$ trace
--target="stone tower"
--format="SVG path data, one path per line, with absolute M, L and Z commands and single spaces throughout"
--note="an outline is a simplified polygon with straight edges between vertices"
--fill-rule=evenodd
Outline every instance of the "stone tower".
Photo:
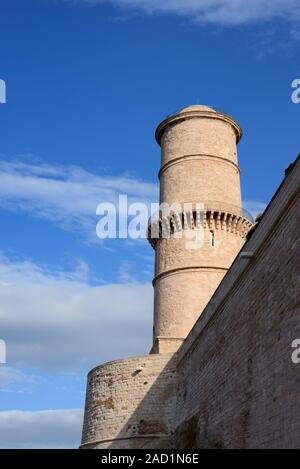
M 81 448 L 115 448 L 119 449 L 142 448 L 172 448 L 177 413 L 178 385 L 177 349 L 188 334 L 227 271 L 245 241 L 245 237 L 252 224 L 250 220 L 244 216 L 241 203 L 240 180 L 236 145 L 242 134 L 241 128 L 233 119 L 206 106 L 191 106 L 169 117 L 160 124 L 156 132 L 156 138 L 162 149 L 162 158 L 160 172 L 160 201 L 171 206 L 171 211 L 166 214 L 162 207 L 156 220 L 151 220 L 148 239 L 155 250 L 156 259 L 154 285 L 154 324 L 152 353 L 146 356 L 131 357 L 102 364 L 91 370 L 88 376 L 84 422 Z
M 160 185 L 160 203 L 168 204 L 172 208 L 168 216 L 160 212 L 158 219 L 150 224 L 148 238 L 155 251 L 154 304 L 153 353 L 175 352 L 191 329 L 226 273 L 244 243 L 246 235 L 252 225 L 250 219 L 244 215 L 241 202 L 240 173 L 237 157 L 237 145 L 242 135 L 242 129 L 232 118 L 206 106 L 194 105 L 168 117 L 156 129 L 156 139 L 161 148 L 161 165 L 159 173 Z M 202 235 L 200 244 L 191 242 L 198 232 Z M 165 228 L 169 228 L 169 236 L 162 236 Z M 153 238 L 154 228 L 159 235 Z M 178 204 L 182 209 L 175 209 Z M 183 204 L 189 205 L 185 210 Z

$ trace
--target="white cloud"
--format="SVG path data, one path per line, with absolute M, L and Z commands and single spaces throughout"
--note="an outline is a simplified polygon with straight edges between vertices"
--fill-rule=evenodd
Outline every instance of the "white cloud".
M 2 365 L 0 367 L 0 391 L 9 389 L 9 385 L 16 383 L 23 383 L 29 380 L 30 380 L 27 376 L 20 371 L 13 368 Z
M 65 409 L 63 410 L 54 410 L 32 411 L 13 410 L 0 412 L 0 448 L 5 449 L 22 449 L 73 448 L 77 448 L 80 443 L 83 415 L 82 409 Z
M 80 260 L 74 272 L 56 271 L 27 260 L 23 261 L 8 258 L 0 254 L 0 321 L 1 325 L 0 338 L 6 341 L 8 366 L 44 367 L 61 369 L 88 368 L 108 359 L 118 358 L 130 354 L 146 353 L 149 349 L 152 324 L 153 293 L 151 284 L 136 281 L 131 274 L 131 263 L 120 264 L 119 283 L 91 286 L 89 282 L 89 266 Z M 96 176 L 77 167 L 65 167 L 2 161 L 0 165 L 0 195 L 2 203 L 10 208 L 25 210 L 29 213 L 50 218 L 56 223 L 77 224 L 77 229 L 94 228 L 93 216 L 97 202 L 102 199 L 115 200 L 119 191 L 126 192 L 131 196 L 146 200 L 156 197 L 157 186 L 125 177 L 121 178 L 113 177 L 109 178 Z M 244 207 L 254 214 L 264 208 L 264 204 L 249 202 Z
M 96 175 L 76 166 L 54 166 L 43 164 L 30 164 L 20 161 L 9 162 L 0 160 L 0 207 L 9 210 L 19 210 L 24 211 L 33 216 L 50 220 L 64 229 L 71 231 L 83 232 L 90 240 L 97 240 L 95 231 L 98 218 L 96 214 L 96 208 L 99 203 L 104 202 L 117 203 L 119 194 L 127 194 L 129 202 L 143 202 L 147 204 L 154 202 L 158 199 L 158 185 L 147 183 L 127 176 L 113 177 Z
M 55 284 L 59 281 L 64 282 L 83 282 L 89 280 L 89 266 L 84 261 L 80 260 L 78 261 L 76 269 L 72 272 L 62 271 L 54 271 L 49 269 L 45 266 L 38 265 L 28 260 L 23 261 L 17 260 L 13 261 L 5 256 L 0 251 L 0 286 L 11 286 L 17 284 L 21 281 L 27 284 Z
M 73 3 L 99 4 L 98 3 L 110 2 L 120 7 L 125 7 L 144 12 L 148 14 L 161 13 L 171 13 L 183 16 L 187 16 L 195 21 L 203 23 L 209 23 L 225 25 L 236 25 L 255 22 L 259 22 L 274 19 L 285 20 L 291 23 L 299 23 L 300 19 L 300 5 L 299 0 L 194 0 L 97 0 L 77 0 Z
M 12 162 L 0 161 L 0 208 L 24 211 L 30 215 L 49 220 L 66 230 L 84 233 L 89 241 L 96 241 L 96 226 L 99 218 L 96 214 L 96 208 L 99 202 L 112 202 L 118 210 L 118 194 L 127 194 L 129 204 L 133 202 L 144 203 L 150 208 L 150 204 L 158 201 L 158 184 L 149 183 L 126 176 L 114 176 L 108 177 L 96 175 L 74 166 L 54 166 L 43 164 L 30 164 L 19 161 Z M 261 211 L 264 204 L 259 202 L 246 202 L 244 204 L 246 210 L 253 212 Z M 26 264 L 22 264 L 19 268 L 24 268 Z M 39 272 L 35 271 L 36 277 Z M 82 264 L 81 269 L 85 270 Z
M 267 204 L 262 202 L 252 201 L 244 201 L 243 203 L 243 207 L 245 211 L 250 213 L 254 219 L 260 214 L 262 214 L 265 210 L 267 206 Z
M 0 309 L 1 339 L 6 340 L 7 352 L 7 365 L 17 367 L 36 367 L 41 370 L 59 369 L 68 370 L 82 368 L 87 369 L 109 359 L 119 358 L 127 355 L 147 353 L 150 349 L 153 295 L 151 284 L 144 284 L 133 281 L 124 274 L 126 283 L 92 286 L 78 276 L 78 272 L 71 273 L 53 272 L 30 262 L 14 262 L 2 256 L 0 260 Z

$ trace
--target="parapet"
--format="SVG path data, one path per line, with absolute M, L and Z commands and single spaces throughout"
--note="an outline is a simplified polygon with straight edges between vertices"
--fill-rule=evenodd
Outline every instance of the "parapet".
M 88 376 L 84 424 L 81 448 L 119 448 L 152 448 L 167 447 L 171 444 L 176 393 L 176 357 L 171 354 L 166 354 L 139 356 L 110 362 L 92 369 Z
M 219 112 L 212 108 L 208 106 L 200 105 L 194 105 L 181 109 L 180 111 L 170 115 L 160 123 L 156 130 L 155 135 L 157 143 L 161 146 L 161 138 L 167 126 L 171 126 L 179 122 L 197 117 L 212 119 L 217 119 L 225 122 L 231 125 L 236 135 L 237 143 L 241 140 L 242 136 L 242 129 L 238 123 L 230 116 L 221 112 Z

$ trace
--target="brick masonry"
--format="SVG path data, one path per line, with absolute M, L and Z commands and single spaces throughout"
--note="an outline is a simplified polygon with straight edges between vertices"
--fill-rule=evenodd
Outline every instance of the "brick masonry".
M 156 132 L 157 140 L 161 147 L 160 190 L 160 202 L 171 205 L 182 204 L 203 205 L 204 220 L 202 225 L 204 233 L 204 244 L 196 249 L 187 248 L 186 236 L 176 239 L 173 235 L 168 239 L 161 237 L 154 243 L 150 241 L 155 250 L 154 307 L 154 328 L 152 353 L 158 350 L 165 352 L 175 352 L 179 343 L 169 338 L 185 338 L 215 291 L 245 241 L 244 236 L 251 227 L 251 223 L 244 219 L 241 200 L 240 175 L 237 153 L 237 143 L 241 137 L 242 132 L 239 126 L 233 119 L 206 106 L 195 105 L 184 109 L 178 113 L 165 119 L 159 126 Z M 190 218 L 188 208 L 184 208 L 184 220 Z M 212 234 L 215 241 L 213 246 L 209 243 Z M 186 229 L 185 235 L 192 234 Z M 198 222 L 194 215 L 194 225 Z M 235 214 L 234 222 L 230 221 Z
M 174 425 L 176 376 L 175 357 L 171 354 L 157 354 L 114 361 L 97 367 L 90 372 L 88 376 L 85 416 L 82 443 L 82 448 L 135 448 L 168 447 Z
M 300 406 L 300 366 L 291 361 L 293 339 L 300 339 L 299 302 L 300 278 L 300 237 L 299 232 L 300 194 L 300 157 L 298 157 L 262 217 L 244 245 L 244 239 L 230 230 L 220 231 L 221 243 L 216 245 L 215 256 L 203 251 L 190 258 L 174 240 L 160 240 L 156 262 L 156 274 L 168 271 L 168 275 L 160 277 L 160 288 L 165 288 L 165 304 L 155 306 L 154 324 L 164 334 L 163 341 L 157 340 L 150 355 L 114 361 L 94 368 L 88 376 L 82 448 L 300 448 L 300 416 L 297 410 Z M 216 121 L 224 144 L 223 153 L 233 155 L 235 146 L 232 142 L 232 131 L 238 140 L 242 133 L 236 124 Z M 227 261 L 238 254 L 224 278 L 224 272 L 215 283 L 209 277 L 209 268 L 215 275 L 217 267 L 228 268 Z M 193 316 L 178 301 L 184 294 L 191 301 Z M 176 292 L 172 292 L 174 285 L 172 266 L 177 270 Z M 206 306 L 201 285 L 211 299 Z M 166 138 L 158 127 L 157 139 Z M 178 350 L 174 353 L 164 353 L 166 350 Z M 170 143 L 170 159 L 174 147 Z M 187 267 L 183 275 L 179 269 Z M 183 321 L 188 316 L 189 326 Z M 204 126 L 213 125 L 209 120 Z M 189 130 L 193 135 L 194 125 Z M 155 301 L 160 301 L 158 292 Z M 168 256 L 162 254 L 165 249 Z
M 300 202 L 299 194 L 300 184 L 300 159 L 298 159 L 265 214 L 257 229 L 243 249 L 254 253 L 254 259 L 237 259 L 179 351 L 178 361 L 177 416 L 175 445 L 180 448 L 300 448 L 300 416 L 297 410 L 300 405 L 300 365 L 293 364 L 291 360 L 292 349 L 291 344 L 295 338 L 300 338 L 300 303 L 299 299 L 300 281 L 300 245 L 299 224 Z

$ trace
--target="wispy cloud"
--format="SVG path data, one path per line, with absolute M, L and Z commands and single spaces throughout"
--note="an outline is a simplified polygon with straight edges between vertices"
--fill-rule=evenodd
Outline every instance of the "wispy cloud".
M 2 365 L 0 367 L 0 391 L 4 390 L 8 390 L 10 386 L 16 383 L 25 383 L 23 382 L 31 381 L 29 377 L 24 374 L 20 371 L 11 367 L 10 367 Z
M 146 182 L 126 176 L 105 176 L 91 173 L 77 166 L 58 166 L 42 164 L 32 164 L 21 161 L 0 161 L 0 208 L 17 211 L 21 210 L 32 216 L 49 220 L 65 230 L 82 233 L 90 240 L 97 240 L 95 230 L 97 221 L 96 212 L 97 205 L 102 202 L 109 202 L 117 204 L 119 194 L 127 194 L 129 202 L 143 202 L 147 204 L 154 202 L 158 199 L 158 185 Z
M 89 267 L 83 260 L 78 260 L 75 270 L 71 271 L 48 269 L 46 265 L 38 265 L 29 260 L 20 260 L 16 259 L 12 260 L 6 257 L 0 251 L 0 286 L 8 286 L 16 284 L 21 280 L 26 283 L 43 285 L 44 284 L 54 284 L 58 282 L 84 282 L 89 280 Z
M 20 161 L 9 162 L 0 160 L 0 208 L 16 211 L 21 210 L 33 216 L 49 220 L 64 229 L 85 234 L 90 239 L 97 240 L 95 230 L 97 221 L 96 208 L 99 202 L 112 202 L 118 209 L 118 198 L 120 194 L 127 194 L 129 203 L 136 202 L 142 202 L 149 206 L 158 201 L 158 184 L 152 183 L 126 176 L 103 176 L 91 173 L 77 166 L 56 166 L 44 164 L 31 164 Z M 264 204 L 259 202 L 249 202 L 244 202 L 245 208 L 251 212 L 253 206 L 260 206 L 259 211 Z
M 80 440 L 83 416 L 82 409 L 65 409 L 61 410 L 25 411 L 20 410 L 0 411 L 0 431 L 1 437 L 0 444 L 0 448 L 11 449 L 24 449 L 71 448 L 76 448 L 80 444 Z
M 251 214 L 254 219 L 260 214 L 262 214 L 265 210 L 267 206 L 267 204 L 262 202 L 254 201 L 244 201 L 243 204 L 244 209 Z
M 103 3 L 111 3 L 123 8 L 128 8 L 148 14 L 163 13 L 171 13 L 188 17 L 197 22 L 221 25 L 239 25 L 249 23 L 261 22 L 271 20 L 283 20 L 294 25 L 300 23 L 300 5 L 298 0 L 254 0 L 250 1 L 240 0 L 164 0 L 166 1 L 157 0 L 67 0 L 76 3 L 84 3 L 89 5 L 93 5 Z
M 16 261 L 6 258 L 2 255 L 0 259 L 0 308 L 1 338 L 6 341 L 8 366 L 19 368 L 56 369 L 64 370 L 81 369 L 88 369 L 104 361 L 128 355 L 146 353 L 150 349 L 152 312 L 152 284 L 133 282 L 126 266 L 121 273 L 121 283 L 96 286 L 91 286 L 85 279 L 86 272 L 81 276 L 81 269 L 70 272 L 54 272 L 42 266 L 26 261 Z

